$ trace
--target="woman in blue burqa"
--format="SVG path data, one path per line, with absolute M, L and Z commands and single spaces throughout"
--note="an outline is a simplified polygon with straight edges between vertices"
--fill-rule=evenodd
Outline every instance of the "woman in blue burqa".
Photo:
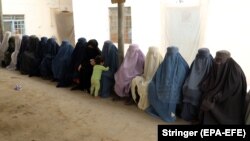
M 45 48 L 44 52 L 44 56 L 40 65 L 40 68 L 39 66 L 41 76 L 45 79 L 53 79 L 52 65 L 52 61 L 55 57 L 57 53 L 59 50 L 59 46 L 56 41 L 55 38 L 49 38 L 47 42 L 46 48 Z
M 202 86 L 203 98 L 202 98 L 200 119 L 202 124 L 244 124 L 245 107 L 245 101 L 247 86 L 245 75 L 241 68 L 235 61 L 231 56 L 229 51 L 224 50 L 216 52 L 216 56 L 213 62 L 213 66 L 211 72 L 208 77 L 203 83 Z
M 73 51 L 74 48 L 73 47 L 70 43 L 69 41 L 62 41 L 62 43 L 60 47 L 60 49 L 52 62 L 52 70 L 54 78 L 54 79 L 58 81 L 57 87 L 61 87 L 67 85 L 65 84 L 67 79 L 71 79 L 69 77 L 70 65 L 71 59 L 71 55 Z
M 87 90 L 88 94 L 90 91 L 91 81 L 90 83 L 92 73 L 93 71 L 93 65 L 91 65 L 90 60 L 95 58 L 96 56 L 101 55 L 101 52 L 99 48 L 98 47 L 98 43 L 96 39 L 92 39 L 88 41 L 87 46 L 84 52 L 84 54 L 82 54 L 82 58 L 80 66 L 79 65 L 78 69 L 80 73 L 80 81 L 79 85 L 76 86 L 72 88 L 72 90 L 76 90 L 78 89 L 83 90 Z
M 199 49 L 197 54 L 193 62 L 192 62 L 190 70 L 188 75 L 183 86 L 183 106 L 182 110 L 181 115 L 182 118 L 188 121 L 192 121 L 193 122 L 198 120 L 198 116 L 200 108 L 201 98 L 202 97 L 201 86 L 202 82 L 207 78 L 212 66 L 213 58 L 208 48 L 203 48 Z
M 172 122 L 176 120 L 176 109 L 177 105 L 181 102 L 182 91 L 182 87 L 184 83 L 186 77 L 188 73 L 189 68 L 187 63 L 181 55 L 177 47 L 172 46 L 167 48 L 167 52 L 164 59 L 162 63 L 157 70 L 152 80 L 149 84 L 148 89 L 148 93 L 149 107 L 145 110 L 152 115 L 160 118 L 165 121 L 170 122 Z
M 79 64 L 80 66 L 84 53 L 85 55 L 84 50 L 85 50 L 87 46 L 87 42 L 85 38 L 79 38 L 74 49 L 72 54 L 71 57 L 70 69 L 71 77 L 70 83 L 77 84 L 79 84 L 80 80 L 80 72 L 78 70 Z
M 102 51 L 102 55 L 104 60 L 104 66 L 108 66 L 109 68 L 109 70 L 102 73 L 101 81 L 101 85 L 100 96 L 104 98 L 105 98 L 109 97 L 111 93 L 113 93 L 115 81 L 114 79 L 114 75 L 116 72 L 118 68 L 118 51 L 115 45 L 110 41 L 105 41 L 103 47 Z
M 24 52 L 22 56 L 21 68 L 20 69 L 22 74 L 29 74 L 30 76 L 34 75 L 34 74 L 36 71 L 39 65 L 40 64 L 36 64 L 36 51 L 39 46 L 39 38 L 37 36 L 33 35 L 31 35 L 29 41 L 28 46 Z

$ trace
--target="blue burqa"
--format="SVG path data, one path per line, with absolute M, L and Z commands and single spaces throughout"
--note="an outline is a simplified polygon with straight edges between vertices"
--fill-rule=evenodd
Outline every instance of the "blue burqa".
M 115 81 L 114 79 L 114 75 L 116 72 L 118 68 L 118 51 L 115 45 L 110 41 L 105 41 L 104 44 L 102 51 L 102 55 L 104 60 L 104 66 L 108 66 L 109 68 L 109 70 L 102 73 L 101 81 L 101 85 L 100 96 L 104 98 L 109 97 L 112 92 L 113 92 L 114 88 Z
M 162 63 L 157 70 L 151 82 L 149 83 L 148 90 L 149 108 L 146 109 L 147 112 L 162 119 L 163 120 L 168 122 L 172 122 L 176 120 L 176 108 L 177 104 L 181 101 L 182 91 L 182 87 L 188 72 L 189 68 L 187 63 L 184 59 L 180 54 L 177 47 L 167 47 L 167 52 L 164 59 Z
M 59 49 L 59 45 L 56 42 L 54 38 L 49 38 L 51 39 L 48 39 L 46 47 L 44 50 L 44 58 L 43 58 L 41 63 L 40 66 L 40 73 L 43 78 L 48 79 L 53 79 L 52 65 L 52 61 L 55 57 Z
M 60 47 L 60 49 L 52 62 L 52 70 L 54 79 L 58 80 L 59 83 L 58 86 L 61 86 L 63 82 L 61 81 L 65 80 L 65 77 L 68 77 L 69 72 L 70 68 L 71 56 L 72 53 L 74 48 L 73 47 L 68 41 L 62 41 L 62 43 Z
M 207 77 L 211 69 L 213 62 L 213 58 L 207 48 L 202 48 L 200 49 L 199 49 L 195 59 L 192 63 L 189 73 L 189 74 L 183 86 L 183 107 L 181 115 L 182 118 L 189 121 L 196 120 L 198 119 L 198 116 L 200 105 L 202 95 L 201 88 L 201 84 Z

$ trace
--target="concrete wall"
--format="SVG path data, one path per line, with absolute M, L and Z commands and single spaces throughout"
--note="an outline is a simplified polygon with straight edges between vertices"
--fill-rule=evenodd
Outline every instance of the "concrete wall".
M 216 51 L 223 49 L 231 52 L 233 58 L 239 63 L 246 75 L 249 86 L 250 84 L 250 69 L 248 61 L 250 59 L 248 49 L 250 45 L 249 37 L 250 31 L 250 20 L 248 20 L 250 10 L 249 8 L 250 4 L 249 0 L 210 0 L 208 15 L 208 19 L 205 38 L 205 42 L 200 47 L 209 47 L 214 57 Z M 138 43 L 145 55 L 149 46 L 154 45 L 165 49 L 166 41 L 164 33 L 164 10 L 160 2 L 166 2 L 175 3 L 179 0 L 126 0 L 125 6 L 131 6 L 132 24 L 132 43 Z M 100 44 L 101 49 L 104 41 L 110 39 L 109 34 L 109 18 L 108 7 L 116 6 L 116 4 L 111 4 L 111 0 L 73 0 L 73 5 L 75 28 L 75 35 L 76 39 L 80 37 L 86 37 L 87 39 L 96 38 Z M 199 2 L 199 0 L 186 0 L 189 1 L 193 1 L 193 3 Z
M 34 34 L 40 37 L 43 36 L 51 37 L 52 36 L 56 36 L 57 38 L 57 31 L 55 22 L 54 13 L 52 13 L 56 10 L 67 10 L 72 11 L 72 7 L 71 0 L 2 0 L 3 14 L 6 15 L 13 15 L 20 14 L 24 15 L 25 19 L 25 34 L 30 35 Z
M 206 40 L 205 46 L 209 47 L 214 57 L 217 50 L 226 50 L 230 51 L 231 55 L 234 59 L 242 68 L 247 78 L 248 84 L 249 85 L 248 89 L 250 89 L 250 69 L 249 62 L 250 58 L 249 54 L 250 40 L 249 41 L 250 33 L 250 21 L 248 17 L 250 17 L 250 0 L 210 0 L 210 7 L 208 21 L 207 25 Z
M 103 42 L 110 39 L 109 30 L 109 7 L 116 7 L 118 4 L 111 4 L 111 0 L 73 0 L 74 21 L 75 27 L 75 33 L 76 41 L 80 37 L 84 37 L 88 39 L 94 38 L 99 41 L 99 47 L 102 48 Z M 161 30 L 160 10 L 160 0 L 126 0 L 125 7 L 127 6 L 131 7 L 132 23 L 132 42 L 139 44 L 144 53 L 146 54 L 149 46 L 152 45 L 161 46 L 161 38 L 159 38 L 161 34 L 160 28 Z M 126 47 L 129 45 L 125 45 Z

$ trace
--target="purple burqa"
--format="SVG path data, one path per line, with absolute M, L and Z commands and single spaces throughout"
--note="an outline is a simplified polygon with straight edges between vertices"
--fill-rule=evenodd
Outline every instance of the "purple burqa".
M 115 91 L 118 96 L 123 97 L 128 97 L 131 85 L 131 82 L 133 78 L 139 75 L 141 75 L 143 74 L 145 58 L 144 54 L 142 52 L 136 44 L 131 44 L 128 49 L 123 62 L 116 73 L 115 74 Z

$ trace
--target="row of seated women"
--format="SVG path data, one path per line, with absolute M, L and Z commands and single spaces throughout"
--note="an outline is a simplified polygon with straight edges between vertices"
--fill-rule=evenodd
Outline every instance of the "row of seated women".
M 178 48 L 173 46 L 167 48 L 167 52 L 163 58 L 157 47 L 150 47 L 145 57 L 137 44 L 131 44 L 128 49 L 122 64 L 118 67 L 118 54 L 116 46 L 110 41 L 105 41 L 102 51 L 98 48 L 98 42 L 94 39 L 87 41 L 83 38 L 79 38 L 74 49 L 68 41 L 63 41 L 59 47 L 55 39 L 43 37 L 39 40 L 36 36 L 30 36 L 24 35 L 22 38 L 17 34 L 14 38 L 15 48 L 10 57 L 6 53 L 11 44 L 3 45 L 11 39 L 5 36 L 0 49 L 0 57 L 3 56 L 1 61 L 4 61 L 3 66 L 11 70 L 18 70 L 23 74 L 28 74 L 31 76 L 40 76 L 47 79 L 58 81 L 57 87 L 64 87 L 77 85 L 71 89 L 78 89 L 85 90 L 89 92 L 91 75 L 94 67 L 90 64 L 90 60 L 101 54 L 104 60 L 104 66 L 108 66 L 110 69 L 102 73 L 101 82 L 101 86 L 99 95 L 104 98 L 110 97 L 112 93 L 123 98 L 132 97 L 140 109 L 144 110 L 151 115 L 158 117 L 165 121 L 170 122 L 175 121 L 177 116 L 189 121 L 197 121 L 201 124 L 250 124 L 250 105 L 248 101 L 246 78 L 241 68 L 226 50 L 217 52 L 214 59 L 208 49 L 204 48 L 199 49 L 195 58 L 190 67 L 180 53 Z M 6 63 L 7 58 L 12 58 Z

